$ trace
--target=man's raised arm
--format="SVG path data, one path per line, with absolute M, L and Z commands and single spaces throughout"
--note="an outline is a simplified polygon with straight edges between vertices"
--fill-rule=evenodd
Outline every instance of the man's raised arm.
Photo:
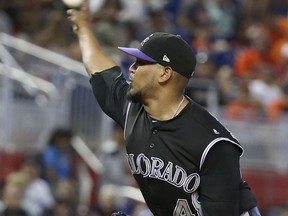
M 80 9 L 71 9 L 67 10 L 68 18 L 72 23 L 73 27 L 73 30 L 76 34 L 78 36 L 80 48 L 81 49 L 82 57 L 83 62 L 89 76 L 96 72 L 99 72 L 117 65 L 113 60 L 102 51 L 100 46 L 92 31 L 91 32 L 89 17 L 88 0 L 83 0 Z

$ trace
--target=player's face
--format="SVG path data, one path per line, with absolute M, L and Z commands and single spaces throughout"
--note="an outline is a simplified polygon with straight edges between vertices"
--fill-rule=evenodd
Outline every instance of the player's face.
M 153 93 L 153 86 L 155 85 L 156 77 L 156 70 L 155 66 L 158 64 L 138 59 L 130 66 L 130 77 L 129 75 L 130 88 L 128 94 L 128 99 L 135 102 L 143 102 L 146 97 L 150 97 L 148 96 Z

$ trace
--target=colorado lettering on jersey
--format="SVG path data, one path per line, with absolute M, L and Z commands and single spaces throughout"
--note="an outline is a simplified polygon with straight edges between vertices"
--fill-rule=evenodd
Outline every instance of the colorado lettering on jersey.
M 135 158 L 135 154 L 128 154 L 128 163 L 133 174 L 138 174 L 146 177 L 158 179 L 169 183 L 178 188 L 182 187 L 185 192 L 190 194 L 196 191 L 200 184 L 200 177 L 197 173 L 193 173 L 188 175 L 186 171 L 182 167 L 175 165 L 171 162 L 165 164 L 163 160 L 159 158 L 155 157 L 148 158 L 145 154 L 141 153 Z

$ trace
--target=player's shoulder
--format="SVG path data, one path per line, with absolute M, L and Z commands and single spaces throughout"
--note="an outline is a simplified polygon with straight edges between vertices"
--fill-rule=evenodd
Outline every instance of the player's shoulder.
M 225 143 L 224 148 L 229 142 L 234 150 L 234 146 L 242 155 L 243 150 L 237 139 L 218 119 L 205 108 L 191 100 L 190 101 L 187 122 L 190 126 L 191 132 L 191 136 L 196 136 L 197 140 L 194 144 L 193 149 L 198 157 L 200 166 L 201 167 L 204 162 L 207 155 L 210 150 L 216 145 L 223 143 Z M 229 145 L 228 144 L 228 149 L 231 149 Z
M 238 143 L 237 139 L 216 117 L 205 108 L 190 99 L 190 105 L 189 103 L 190 108 L 188 112 L 188 116 L 187 121 L 192 124 L 195 131 L 196 132 L 202 136 L 206 137 L 212 140 L 216 139 L 225 138 L 234 142 Z
M 215 127 L 219 127 L 222 126 L 222 123 L 212 114 L 205 108 L 202 106 L 198 104 L 191 99 L 190 98 L 190 102 L 188 111 L 188 115 L 187 115 L 190 122 L 192 122 L 197 125 L 197 127 L 201 129 L 208 130 L 211 128 Z

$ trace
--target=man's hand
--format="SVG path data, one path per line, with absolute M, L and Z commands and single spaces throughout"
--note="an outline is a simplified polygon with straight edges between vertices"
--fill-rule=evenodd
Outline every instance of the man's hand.
M 79 34 L 81 30 L 81 28 L 90 28 L 89 17 L 88 0 L 82 0 L 82 2 L 79 9 L 69 9 L 67 10 L 68 20 L 70 20 L 72 23 L 73 31 L 77 34 Z

